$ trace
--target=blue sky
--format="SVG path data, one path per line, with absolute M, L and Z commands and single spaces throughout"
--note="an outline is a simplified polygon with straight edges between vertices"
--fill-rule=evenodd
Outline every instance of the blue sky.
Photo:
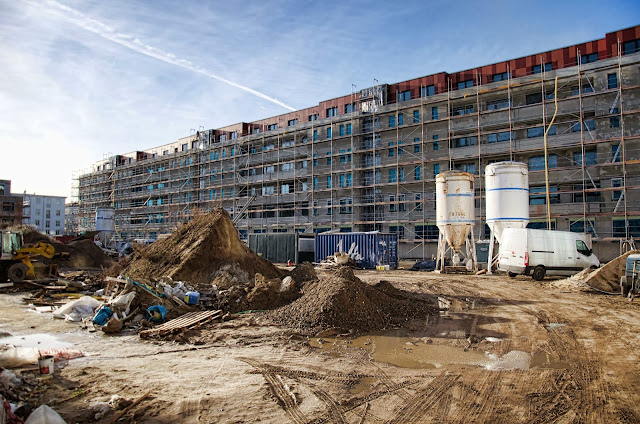
M 173 141 L 202 126 L 207 129 L 264 118 L 314 105 L 320 101 L 351 93 L 351 83 L 360 89 L 372 85 L 374 77 L 381 83 L 392 83 L 442 71 L 452 72 L 603 37 L 604 33 L 640 24 L 640 2 L 554 1 L 431 2 L 297 1 L 160 1 L 0 0 L 0 149 L 2 160 L 0 179 L 12 179 L 12 191 L 70 196 L 72 177 L 88 169 L 92 163 L 109 155 L 145 149 Z

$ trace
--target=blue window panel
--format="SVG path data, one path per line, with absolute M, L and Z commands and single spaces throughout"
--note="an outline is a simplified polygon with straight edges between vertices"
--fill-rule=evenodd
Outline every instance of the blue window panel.
M 404 115 L 401 113 L 399 113 L 398 116 L 398 125 L 400 126 L 404 124 Z
M 313 180 L 313 186 L 314 190 L 317 190 L 318 188 L 318 177 L 314 177 Z
M 506 81 L 510 79 L 510 73 L 508 72 L 503 72 L 501 73 L 493 74 L 492 79 L 494 82 L 499 81 Z
M 542 65 L 534 65 L 532 68 L 532 74 L 537 74 L 542 73 Z M 553 67 L 552 63 L 545 63 L 544 66 L 544 71 L 547 72 L 553 70 Z
M 422 87 L 421 93 L 422 97 L 432 96 L 435 95 L 435 86 L 433 85 L 428 85 L 430 86 Z
M 637 40 L 628 41 L 623 43 L 623 55 L 632 54 L 637 52 L 640 51 L 640 39 L 635 39 Z
M 395 149 L 391 148 L 393 149 L 389 149 L 388 155 L 389 157 L 393 157 L 395 154 Z
M 396 119 L 395 116 L 389 116 L 389 126 L 390 128 L 395 127 L 396 123 Z
M 344 125 L 340 125 L 339 128 L 339 134 L 340 136 L 344 136 L 345 134 L 345 127 Z
M 611 73 L 607 75 L 608 87 L 608 89 L 613 89 L 618 87 L 618 84 L 617 73 Z
M 409 90 L 401 92 L 400 91 L 398 101 L 402 102 L 406 101 L 411 100 L 411 91 Z
M 332 178 L 333 177 L 329 176 L 327 178 L 327 188 L 332 188 Z
M 438 107 L 432 107 L 432 120 L 437 120 L 438 118 Z
M 529 158 L 529 170 L 531 171 L 540 170 L 544 170 L 545 168 L 544 156 L 536 156 Z M 549 168 L 557 168 L 557 155 L 553 154 L 548 156 L 548 162 Z
M 352 174 L 350 173 L 348 174 L 347 175 L 347 187 L 351 187 L 352 185 Z
M 597 51 L 594 53 L 583 55 L 581 57 L 581 64 L 586 64 L 595 62 L 599 60 Z
M 587 150 L 589 151 L 585 151 L 585 165 L 596 165 L 597 163 L 597 151 L 595 150 Z M 578 166 L 582 166 L 582 153 L 580 152 L 575 152 L 574 155 L 574 161 L 577 167 Z
M 347 124 L 346 127 L 346 133 L 347 135 L 351 135 L 352 133 L 352 124 Z
M 619 143 L 611 146 L 612 154 L 612 162 L 621 162 L 622 150 Z
M 413 113 L 413 123 L 418 123 L 420 120 L 420 114 L 418 110 L 414 110 Z
M 435 178 L 439 173 L 439 168 L 440 168 L 438 163 L 437 163 L 433 165 L 433 177 Z
M 390 169 L 389 172 L 389 183 L 392 183 L 397 182 L 396 171 L 395 169 Z
M 420 180 L 421 176 L 421 167 L 422 166 L 418 165 L 414 168 L 414 179 L 416 180 Z
M 398 173 L 398 181 L 400 182 L 404 182 L 405 180 L 405 172 L 404 168 L 399 168 Z
M 316 141 L 318 140 L 318 132 L 319 131 L 315 130 L 313 132 L 313 140 Z
M 420 145 L 414 145 L 414 153 L 420 153 Z
M 468 80 L 464 81 L 458 82 L 457 87 L 459 90 L 462 89 L 469 88 L 473 86 L 473 80 Z
M 344 174 L 341 174 L 339 177 L 339 183 L 341 188 L 344 188 L 346 185 L 346 179 Z
M 326 130 L 327 138 L 331 138 L 332 136 L 332 128 L 330 127 L 329 126 Z

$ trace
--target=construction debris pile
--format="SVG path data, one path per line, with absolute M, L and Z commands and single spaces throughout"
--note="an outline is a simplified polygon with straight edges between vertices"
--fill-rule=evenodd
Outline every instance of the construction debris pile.
M 620 283 L 620 279 L 625 273 L 626 260 L 629 255 L 640 253 L 638 250 L 634 250 L 617 257 L 601 267 L 595 270 L 590 269 L 586 269 L 566 280 L 582 283 L 596 290 L 611 293 L 621 293 Z
M 355 276 L 352 269 L 346 265 L 335 270 L 329 277 L 304 286 L 302 296 L 294 302 L 266 314 L 275 323 L 292 327 L 304 332 L 315 332 L 331 329 L 335 329 L 357 333 L 380 330 L 398 325 L 416 318 L 422 318 L 435 312 L 437 308 L 431 299 L 419 298 L 412 294 L 400 291 L 387 282 L 381 282 L 374 286 L 364 283 Z

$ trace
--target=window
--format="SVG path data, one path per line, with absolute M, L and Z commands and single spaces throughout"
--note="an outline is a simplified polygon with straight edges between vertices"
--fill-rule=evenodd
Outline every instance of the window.
M 494 134 L 489 134 L 488 137 L 488 142 L 491 143 L 501 142 L 508 141 L 512 139 L 512 135 L 511 133 L 507 131 L 508 132 L 502 132 Z
M 439 164 L 437 163 L 433 165 L 433 177 L 435 178 L 439 173 Z
M 595 234 L 594 229 L 595 226 L 593 220 L 588 220 L 586 231 L 585 230 L 585 221 L 582 219 L 574 221 L 570 221 L 570 231 L 580 233 L 586 232 L 591 234 Z M 578 251 L 584 251 L 588 250 L 586 245 L 580 240 L 576 240 L 576 246 Z
M 308 119 L 309 121 L 313 121 L 318 120 L 318 114 L 311 114 L 313 115 L 309 115 Z
M 237 139 L 238 137 L 238 133 L 239 132 L 235 131 L 231 133 L 230 136 L 231 139 Z
M 314 177 L 313 180 L 313 186 L 314 190 L 318 190 L 318 177 Z
M 547 221 L 530 221 L 526 228 L 533 229 L 540 229 L 547 230 L 548 226 Z M 551 221 L 551 230 L 555 230 L 556 228 L 556 223 L 555 221 Z
M 542 102 L 542 95 L 539 91 L 538 93 L 534 93 L 526 95 L 525 101 L 526 105 L 536 104 Z
M 584 124 L 583 127 L 584 131 L 592 131 L 596 129 L 596 123 L 595 119 L 586 119 L 588 120 L 584 120 Z M 579 132 L 580 130 L 580 123 L 578 122 L 572 126 L 572 131 L 575 132 Z
M 611 146 L 612 152 L 612 160 L 611 160 L 613 163 L 622 161 L 621 160 L 622 152 L 620 148 L 620 144 L 619 143 Z
M 318 140 L 318 132 L 317 130 L 313 130 L 313 140 L 316 141 Z
M 463 115 L 470 114 L 474 113 L 474 106 L 475 105 L 471 104 L 469 105 L 461 106 L 453 108 L 452 111 L 452 116 L 458 116 Z
M 286 194 L 290 193 L 290 185 L 288 184 L 282 184 L 281 187 L 281 194 Z
M 398 155 L 402 155 L 404 151 L 403 147 L 398 147 Z M 399 146 L 400 145 L 404 143 L 402 141 L 398 141 Z
M 390 204 L 389 207 L 389 211 L 394 212 L 396 211 L 396 200 L 395 195 L 389 195 L 389 200 Z
M 353 185 L 352 178 L 352 174 L 350 173 L 349 173 L 345 175 L 347 175 L 347 181 L 346 185 L 347 187 L 351 187 Z
M 390 148 L 388 152 L 388 156 L 391 157 L 393 157 L 395 154 L 395 148 Z M 390 143 L 390 145 L 393 145 L 393 143 Z
M 416 239 L 435 240 L 439 239 L 439 231 L 437 225 L 415 225 L 415 233 Z
M 453 140 L 452 141 L 452 147 L 455 148 L 461 147 L 472 146 L 476 144 L 476 140 L 477 140 L 476 136 L 469 136 L 465 137 L 457 138 Z
M 281 147 L 289 147 L 294 146 L 294 140 L 292 139 L 288 140 L 286 140 L 282 141 Z M 233 149 L 235 148 L 232 148 L 232 157 L 233 155 Z
M 594 92 L 594 90 L 591 84 L 587 83 L 582 85 L 582 94 L 585 94 Z M 572 96 L 576 96 L 580 94 L 580 87 L 578 86 L 573 86 L 571 89 L 571 94 Z
M 333 201 L 329 200 L 327 202 L 328 209 L 327 207 L 327 215 L 332 215 L 332 209 L 331 204 L 332 206 L 332 202 Z
M 260 132 L 260 128 L 254 128 L 253 130 L 253 134 L 259 134 Z
M 346 124 L 346 133 L 347 135 L 351 135 L 352 133 L 352 124 Z
M 415 144 L 414 147 L 414 153 L 420 153 L 420 146 L 419 144 Z
M 398 101 L 401 102 L 411 100 L 411 91 L 409 90 L 401 92 L 400 91 Z
M 494 82 L 499 81 L 506 81 L 510 79 L 510 72 L 503 72 L 501 73 L 493 74 L 492 79 Z
M 265 174 L 274 173 L 275 171 L 275 166 L 271 165 L 272 166 L 267 166 L 263 168 L 263 173 Z
M 529 158 L 529 171 L 544 170 L 545 168 L 545 160 L 544 156 L 535 156 Z M 548 168 L 557 168 L 557 155 L 552 154 L 548 156 Z
M 417 211 L 421 211 L 423 209 L 422 198 L 422 194 L 420 193 L 416 193 L 415 196 L 415 208 Z
M 61 212 L 60 210 L 56 210 L 56 216 L 61 216 Z M 159 189 L 160 188 L 160 184 L 158 184 Z M 164 188 L 164 185 L 163 186 Z
M 357 104 L 355 103 L 351 103 L 353 104 L 349 104 L 345 105 L 345 113 L 349 113 L 354 112 L 357 110 Z
M 432 107 L 432 120 L 437 120 L 438 118 L 438 107 Z
M 474 174 L 476 173 L 476 164 L 474 163 L 461 163 L 460 164 L 456 164 L 453 168 L 460 171 L 467 172 Z
M 316 153 L 312 156 L 314 157 L 313 162 L 313 166 L 318 166 L 318 158 L 317 160 L 318 154 Z
M 457 86 L 458 90 L 466 88 L 469 88 L 473 86 L 473 80 L 468 80 L 464 81 L 458 82 Z
M 281 170 L 284 172 L 289 171 L 293 171 L 295 168 L 295 164 L 292 162 L 288 163 L 285 163 L 281 164 Z M 273 168 L 272 166 L 271 168 Z
M 346 175 L 343 174 L 339 175 L 339 187 L 343 188 L 346 187 L 346 183 L 345 176 Z
M 586 187 L 586 202 L 600 202 L 601 200 L 600 183 L 598 182 L 594 185 L 596 185 L 597 191 L 591 191 L 595 188 L 591 185 Z M 573 203 L 583 203 L 583 184 L 574 184 L 573 187 L 572 199 Z
M 183 151 L 187 151 L 188 149 L 188 145 L 189 144 L 186 143 L 182 144 L 181 149 Z
M 542 73 L 542 65 L 534 65 L 532 68 L 532 74 L 537 74 Z M 552 70 L 553 68 L 552 63 L 545 63 L 544 66 L 544 71 L 547 72 Z
M 435 87 L 434 85 L 430 85 L 428 86 L 422 87 L 421 92 L 421 96 L 424 97 L 431 96 L 435 94 Z
M 589 54 L 583 55 L 582 55 L 580 59 L 581 59 L 580 62 L 581 64 L 585 64 L 592 63 L 598 61 L 598 54 L 597 52 Z
M 491 101 L 486 103 L 486 110 L 498 110 L 503 108 L 507 108 L 511 105 L 508 99 L 499 99 L 501 100 L 497 100 Z
M 620 219 L 615 219 L 612 221 L 613 237 L 626 237 L 625 225 L 625 221 Z M 628 219 L 628 228 L 629 236 L 634 237 L 640 237 L 640 219 Z
M 332 188 L 332 178 L 331 176 L 327 176 L 327 188 Z
M 397 182 L 396 171 L 395 169 L 390 169 L 389 172 L 389 183 L 393 183 Z
M 398 116 L 398 124 L 399 126 L 404 125 L 404 117 L 403 113 L 399 113 Z
M 395 127 L 396 123 L 396 117 L 394 116 L 389 116 L 389 128 Z
M 618 187 L 622 187 L 622 179 L 620 178 L 615 178 L 611 179 L 611 186 L 615 188 Z M 622 192 L 623 191 L 617 190 L 612 192 L 612 200 L 616 201 L 620 199 Z
M 345 129 L 344 125 L 340 125 L 339 128 L 339 134 L 340 136 L 344 136 L 345 134 Z
M 333 158 L 329 157 L 327 159 L 327 164 L 328 166 L 332 164 L 332 159 Z
M 609 118 L 610 124 L 610 128 L 616 128 L 620 126 L 620 117 L 618 116 L 612 116 Z M 619 113 L 619 112 L 618 108 L 614 108 L 609 112 L 612 113 Z
M 545 127 L 534 127 L 536 128 L 531 128 L 527 129 L 527 138 L 531 138 L 540 137 L 544 136 L 545 131 Z M 553 125 L 549 128 L 548 135 L 556 135 L 556 127 L 557 126 Z
M 417 123 L 420 122 L 420 114 L 419 110 L 414 110 L 413 113 L 413 123 Z
M 596 165 L 597 163 L 597 152 L 594 148 L 594 150 L 589 150 L 585 151 L 585 165 Z M 580 152 L 575 152 L 573 155 L 573 159 L 577 167 L 578 166 L 582 166 L 582 153 Z
M 420 180 L 421 176 L 421 169 L 420 165 L 417 165 L 414 169 L 414 179 L 417 180 L 415 181 Z
M 328 138 L 332 138 L 332 128 L 330 127 L 329 126 L 326 130 L 327 139 Z
M 405 230 L 404 226 L 389 226 L 389 232 L 393 234 L 396 234 L 398 238 L 404 238 L 405 234 Z
M 608 89 L 613 89 L 618 87 L 617 74 L 618 73 L 609 73 L 607 76 L 608 85 Z
M 339 213 L 342 214 L 352 214 L 353 212 L 352 203 L 352 199 L 350 198 L 344 198 L 339 200 L 340 206 Z
M 333 107 L 326 109 L 326 117 L 333 117 L 338 115 L 338 110 L 337 106 L 335 107 Z
M 530 187 L 530 196 L 529 205 L 546 205 L 546 189 L 545 185 L 540 187 Z M 559 203 L 558 186 L 549 186 L 549 198 L 551 204 Z
M 276 123 L 268 125 L 268 129 L 271 130 L 276 130 L 278 128 L 278 124 Z
M 623 43 L 623 55 L 632 54 L 637 52 L 640 51 L 640 39 L 630 41 L 626 42 Z
M 404 168 L 399 168 L 398 171 L 398 181 L 400 182 L 404 182 L 405 180 L 405 172 Z
M 298 124 L 298 120 L 297 118 L 295 119 L 289 120 L 288 122 L 288 126 L 294 126 Z

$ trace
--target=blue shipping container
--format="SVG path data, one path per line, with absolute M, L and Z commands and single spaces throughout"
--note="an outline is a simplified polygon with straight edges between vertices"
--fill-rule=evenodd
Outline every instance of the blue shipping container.
M 369 233 L 321 233 L 316 235 L 315 244 L 315 256 L 316 262 L 320 262 L 336 252 L 345 252 L 351 256 L 359 267 L 366 268 L 374 268 L 378 265 L 388 265 L 392 268 L 397 268 L 397 234 Z

